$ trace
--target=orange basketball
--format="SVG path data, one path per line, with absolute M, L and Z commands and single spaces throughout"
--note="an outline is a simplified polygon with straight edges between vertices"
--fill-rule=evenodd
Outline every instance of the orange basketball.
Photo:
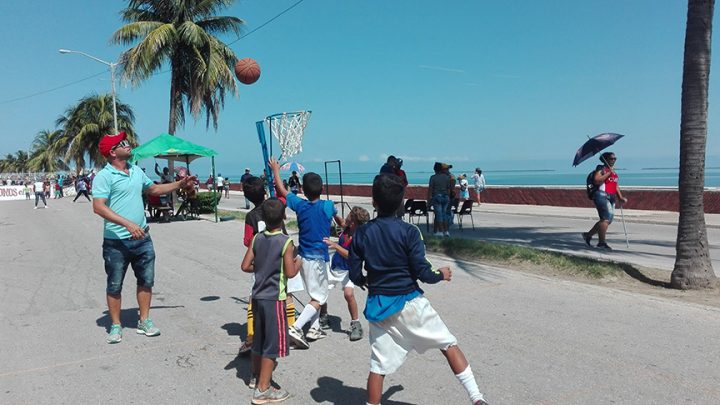
M 240 82 L 247 85 L 255 83 L 259 79 L 261 72 L 260 68 L 257 62 L 251 58 L 245 58 L 240 60 L 236 63 L 234 68 L 236 76 Z

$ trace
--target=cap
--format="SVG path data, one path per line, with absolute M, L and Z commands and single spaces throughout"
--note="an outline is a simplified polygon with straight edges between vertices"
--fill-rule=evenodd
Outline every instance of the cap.
M 108 157 L 109 154 L 113 147 L 122 141 L 126 139 L 127 136 L 125 131 L 124 131 L 114 135 L 107 134 L 100 140 L 99 145 L 99 151 L 104 157 Z
M 251 171 L 249 170 L 251 169 L 246 167 L 245 170 L 247 172 Z

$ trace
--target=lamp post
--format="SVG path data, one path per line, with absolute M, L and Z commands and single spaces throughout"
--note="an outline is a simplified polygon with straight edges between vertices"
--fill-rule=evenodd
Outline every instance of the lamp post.
M 89 58 L 106 65 L 110 68 L 111 75 L 112 89 L 113 109 L 114 131 L 116 135 L 118 132 L 117 118 L 116 99 L 115 74 L 116 65 L 117 67 L 118 63 L 116 62 L 108 62 L 88 54 L 84 52 L 64 49 L 59 49 L 60 54 L 64 54 L 73 53 L 82 55 Z

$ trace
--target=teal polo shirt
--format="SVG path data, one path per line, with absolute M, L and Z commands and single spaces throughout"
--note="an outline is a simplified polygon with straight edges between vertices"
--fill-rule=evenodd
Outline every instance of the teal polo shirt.
M 154 184 L 138 166 L 128 164 L 129 173 L 125 173 L 116 169 L 108 163 L 94 178 L 92 190 L 93 198 L 100 198 L 107 199 L 107 204 L 111 210 L 143 228 L 147 226 L 142 195 L 145 190 Z M 104 219 L 104 238 L 111 239 L 127 239 L 132 236 L 125 227 Z

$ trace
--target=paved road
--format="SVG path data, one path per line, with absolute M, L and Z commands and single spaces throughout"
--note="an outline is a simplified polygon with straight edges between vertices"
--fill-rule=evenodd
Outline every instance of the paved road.
M 580 208 L 491 204 L 484 204 L 475 208 L 472 215 L 475 226 L 475 231 L 469 218 L 463 219 L 464 231 L 453 230 L 452 236 L 520 245 L 635 264 L 646 267 L 671 271 L 674 265 L 678 215 L 672 212 L 628 210 L 624 213 L 629 242 L 628 248 L 623 228 L 620 210 L 616 211 L 616 221 L 611 225 L 608 235 L 608 243 L 615 249 L 611 252 L 587 247 L 580 234 L 586 231 L 598 220 L 595 208 Z M 707 214 L 706 219 L 711 258 L 716 275 L 720 276 L 720 214 Z M 244 209 L 244 199 L 237 194 L 221 201 L 221 206 L 227 209 Z M 345 197 L 345 201 L 350 205 L 360 205 L 373 212 L 369 198 Z M 415 218 L 421 225 L 421 229 L 425 230 L 425 219 Z M 335 201 L 340 201 L 338 196 L 330 196 Z
M 104 300 L 104 276 L 100 254 L 101 224 L 87 203 L 51 200 L 49 209 L 32 210 L 24 201 L 0 203 L 0 245 L 3 255 L 0 278 L 0 404 L 57 403 L 182 403 L 249 403 L 252 392 L 244 386 L 249 376 L 247 360 L 235 356 L 245 324 L 245 306 L 240 299 L 250 290 L 249 277 L 240 272 L 242 225 L 234 221 L 215 223 L 204 220 L 151 225 L 158 256 L 152 315 L 164 333 L 155 339 L 134 334 L 132 327 L 137 319 L 131 276 L 127 277 L 123 315 L 124 341 L 116 346 L 104 343 L 108 322 Z M 720 403 L 720 336 L 720 309 L 525 274 L 506 269 L 433 257 L 433 261 L 450 264 L 456 269 L 453 282 L 426 286 L 426 294 L 454 333 L 472 364 L 482 389 L 492 404 L 595 404 Z M 368 362 L 368 339 L 351 343 L 341 329 L 349 325 L 342 296 L 335 292 L 330 299 L 331 313 L 337 315 L 334 332 L 307 351 L 295 351 L 279 366 L 275 379 L 294 394 L 287 404 L 324 404 L 363 405 Z M 421 356 L 413 355 L 399 372 L 387 378 L 384 404 L 467 404 L 465 396 L 438 352 Z M 358 290 L 358 299 L 362 302 L 365 294 Z

